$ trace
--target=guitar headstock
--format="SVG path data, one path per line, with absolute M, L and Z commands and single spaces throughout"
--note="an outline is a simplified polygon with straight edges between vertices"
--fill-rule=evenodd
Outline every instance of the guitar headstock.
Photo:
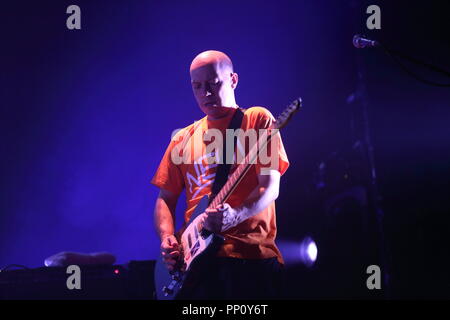
M 277 118 L 275 123 L 275 127 L 276 129 L 280 129 L 287 125 L 293 115 L 298 111 L 299 111 L 302 106 L 302 101 L 300 97 L 296 99 L 295 99 Z

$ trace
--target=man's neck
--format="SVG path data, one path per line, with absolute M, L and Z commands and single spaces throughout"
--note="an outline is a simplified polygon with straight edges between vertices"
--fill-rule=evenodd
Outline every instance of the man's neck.
M 231 114 L 235 109 L 239 108 L 239 106 L 235 104 L 233 107 L 221 107 L 227 110 L 227 112 L 225 112 L 217 116 L 209 115 L 207 115 L 207 120 L 219 120 L 225 118 Z

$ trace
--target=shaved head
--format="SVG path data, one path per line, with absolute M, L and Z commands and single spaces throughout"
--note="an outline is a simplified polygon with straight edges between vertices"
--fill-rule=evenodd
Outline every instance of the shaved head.
M 233 65 L 231 59 L 223 52 L 212 50 L 208 50 L 197 55 L 193 60 L 190 67 L 191 82 L 194 95 L 201 110 L 212 120 L 221 118 L 227 115 L 233 109 L 237 108 L 234 92 L 238 82 L 238 75 L 233 70 Z
M 231 59 L 224 53 L 220 51 L 210 50 L 201 53 L 196 56 L 192 62 L 190 67 L 190 71 L 204 66 L 208 64 L 216 64 L 221 70 L 226 69 L 233 73 L 233 65 Z

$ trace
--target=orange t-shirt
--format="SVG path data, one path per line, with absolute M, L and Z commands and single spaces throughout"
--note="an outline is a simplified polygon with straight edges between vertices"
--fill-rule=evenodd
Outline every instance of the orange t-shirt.
M 206 146 L 205 142 L 194 138 L 198 134 L 201 138 L 208 129 L 218 129 L 224 134 L 234 114 L 235 110 L 225 117 L 217 120 L 208 120 L 206 116 L 197 122 L 180 130 L 172 139 L 151 182 L 158 187 L 179 194 L 186 188 L 186 199 L 185 222 L 187 223 L 200 200 L 206 195 L 210 195 L 218 164 L 208 164 L 206 158 Z M 283 264 L 282 256 L 275 243 L 277 228 L 276 223 L 275 202 L 272 202 L 267 208 L 236 226 L 222 233 L 225 238 L 225 242 L 218 252 L 218 256 L 252 259 L 259 259 L 276 257 Z M 277 168 L 273 168 L 273 164 L 262 164 L 259 160 L 251 168 L 226 202 L 232 207 L 238 207 L 246 200 L 249 195 L 258 185 L 258 175 L 265 166 L 278 170 L 281 175 L 288 169 L 289 163 L 279 132 L 272 139 L 267 147 L 268 151 L 276 138 Z M 267 129 L 275 119 L 269 111 L 262 107 L 252 107 L 245 110 L 241 126 L 241 130 L 251 129 Z M 183 150 L 182 155 L 186 161 L 173 160 L 173 149 L 177 146 L 178 150 Z M 233 165 L 230 174 L 234 171 L 237 165 Z M 246 145 L 246 153 L 249 147 Z

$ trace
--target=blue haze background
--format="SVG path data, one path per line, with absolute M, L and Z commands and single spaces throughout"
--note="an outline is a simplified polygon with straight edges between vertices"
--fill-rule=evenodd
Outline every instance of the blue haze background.
M 119 263 L 157 258 L 160 244 L 153 228 L 153 207 L 158 191 L 149 182 L 157 167 L 174 129 L 183 127 L 202 117 L 191 92 L 188 68 L 196 54 L 209 49 L 225 51 L 232 59 L 240 80 L 236 93 L 238 104 L 243 107 L 258 105 L 267 106 L 275 116 L 298 95 L 303 98 L 304 108 L 292 121 L 282 134 L 291 166 L 283 178 L 278 205 L 279 240 L 298 241 L 325 220 L 304 204 L 313 188 L 313 173 L 319 162 L 333 152 L 352 146 L 350 119 L 351 110 L 346 101 L 357 85 L 357 58 L 361 59 L 366 69 L 369 114 L 381 195 L 386 215 L 386 234 L 391 251 L 395 294 L 400 297 L 445 296 L 449 277 L 444 270 L 448 263 L 448 185 L 450 156 L 449 89 L 426 86 L 407 76 L 381 51 L 355 49 L 350 41 L 355 33 L 364 33 L 396 48 L 449 69 L 448 19 L 444 14 L 448 4 L 441 0 L 415 6 L 409 2 L 323 1 L 77 1 L 10 2 L 2 6 L 1 83 L 1 150 L 0 266 L 17 263 L 33 267 L 42 266 L 45 258 L 60 251 L 108 251 L 116 255 Z M 382 8 L 382 30 L 367 31 L 365 7 L 376 3 Z M 82 13 L 82 30 L 71 31 L 66 28 L 66 8 L 72 4 L 80 5 Z M 316 289 L 298 296 L 329 296 L 325 289 Z M 443 82 L 447 79 L 418 68 L 420 74 Z M 181 199 L 177 214 L 184 208 Z

